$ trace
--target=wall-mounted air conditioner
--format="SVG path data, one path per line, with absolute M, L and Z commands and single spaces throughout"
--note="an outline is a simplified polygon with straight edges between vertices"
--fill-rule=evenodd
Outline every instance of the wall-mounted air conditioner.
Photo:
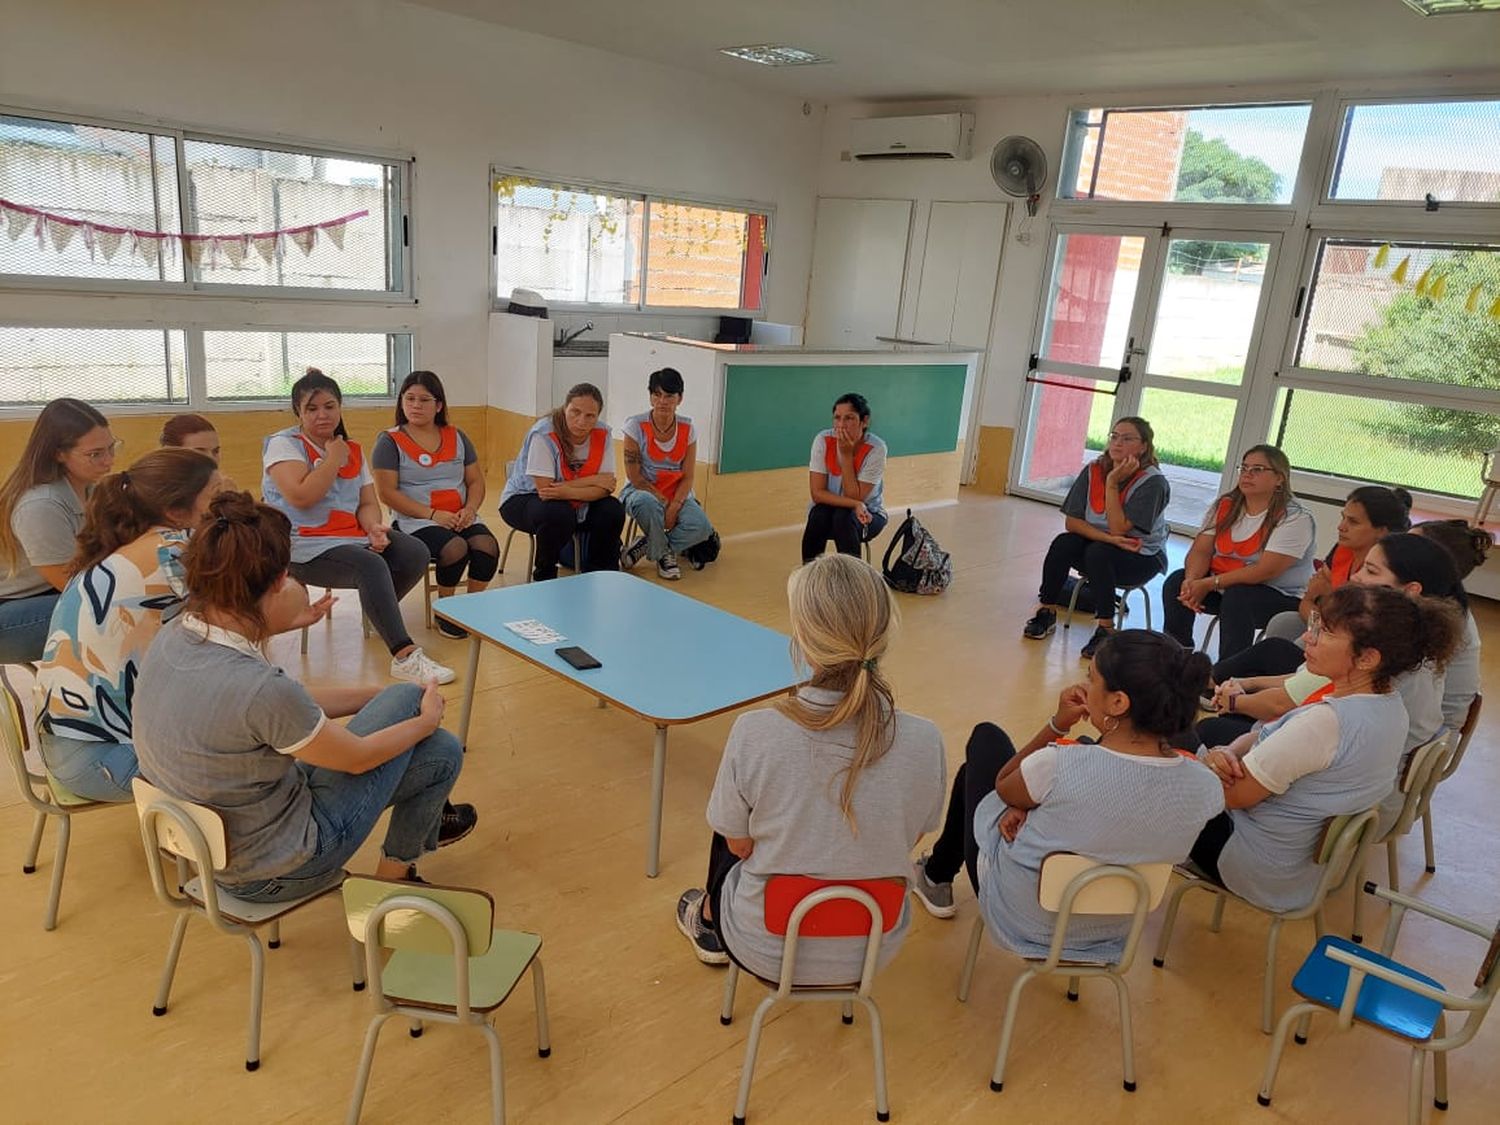
M 851 122 L 850 154 L 857 160 L 926 159 L 952 159 L 965 160 L 970 157 L 975 116 L 966 112 L 934 115 L 855 119 Z

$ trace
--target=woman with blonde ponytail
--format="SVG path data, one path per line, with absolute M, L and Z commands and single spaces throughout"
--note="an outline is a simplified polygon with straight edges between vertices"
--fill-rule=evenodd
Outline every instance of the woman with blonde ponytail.
M 906 876 L 911 845 L 940 822 L 946 765 L 941 736 L 933 723 L 898 710 L 882 666 L 899 616 L 880 574 L 859 558 L 835 554 L 820 557 L 793 572 L 788 584 L 793 653 L 808 675 L 807 684 L 779 705 L 740 716 L 730 733 L 707 810 L 712 837 L 706 887 L 687 890 L 678 901 L 677 922 L 700 960 L 713 965 L 734 960 L 760 977 L 774 979 L 780 972 L 782 940 L 764 930 L 764 889 L 772 874 L 797 873 L 828 879 Z M 798 950 L 798 984 L 839 983 L 857 975 L 864 938 L 812 941 Z M 894 956 L 909 926 L 906 914 L 882 942 L 882 962 Z

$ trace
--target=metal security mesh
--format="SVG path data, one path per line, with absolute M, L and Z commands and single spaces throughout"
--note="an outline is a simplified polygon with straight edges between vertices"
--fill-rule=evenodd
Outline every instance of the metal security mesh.
M 653 306 L 717 308 L 741 308 L 751 216 L 743 210 L 704 207 L 691 204 L 651 201 L 649 205 L 647 304 Z
M 0 402 L 16 405 L 40 405 L 60 396 L 72 396 L 96 403 L 184 403 L 187 397 L 184 333 L 179 330 L 74 328 L 0 327 Z
M 1479 496 L 1483 453 L 1500 443 L 1500 416 L 1438 407 L 1386 401 L 1378 398 L 1293 389 L 1280 392 L 1276 417 L 1277 444 L 1286 452 L 1295 468 L 1363 481 L 1401 485 L 1407 488 L 1467 498 Z
M 209 400 L 288 400 L 292 384 L 313 366 L 337 380 L 346 397 L 391 397 L 396 380 L 411 371 L 411 336 L 405 333 L 208 331 L 203 334 L 207 393 Z
M 515 288 L 531 289 L 552 302 L 635 305 L 639 300 L 644 200 L 512 177 L 496 179 L 497 207 L 496 248 L 496 297 L 507 300 Z
M 1350 106 L 1346 114 L 1329 195 L 1334 200 L 1424 201 L 1429 197 L 1438 202 L 1500 202 L 1500 100 L 1474 100 Z

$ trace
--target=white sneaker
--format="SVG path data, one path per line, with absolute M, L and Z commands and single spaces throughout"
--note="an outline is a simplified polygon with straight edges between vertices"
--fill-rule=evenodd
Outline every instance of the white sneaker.
M 456 677 L 455 671 L 434 661 L 426 655 L 422 648 L 415 647 L 405 658 L 393 658 L 390 667 L 390 674 L 392 678 L 421 684 L 431 680 L 441 685 L 451 683 Z
M 661 557 L 657 563 L 658 575 L 663 579 L 675 581 L 681 579 L 681 572 L 675 554 L 668 552 Z

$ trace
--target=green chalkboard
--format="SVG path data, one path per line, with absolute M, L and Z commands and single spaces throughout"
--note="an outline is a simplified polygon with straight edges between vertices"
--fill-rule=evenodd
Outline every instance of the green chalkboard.
M 956 449 L 967 370 L 964 364 L 871 364 L 831 365 L 727 365 L 719 471 L 726 473 L 807 466 L 812 436 L 830 425 L 834 400 L 844 393 L 855 392 L 865 395 L 871 406 L 871 429 L 886 441 L 891 456 L 947 452 Z

